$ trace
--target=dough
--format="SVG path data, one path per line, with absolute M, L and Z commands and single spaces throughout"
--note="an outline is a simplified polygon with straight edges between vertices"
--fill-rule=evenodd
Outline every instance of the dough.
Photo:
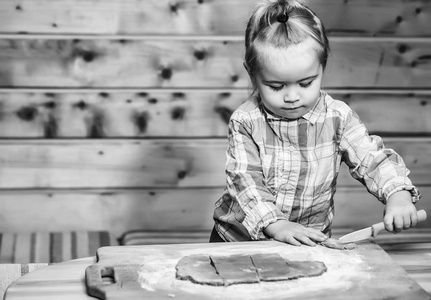
M 317 276 L 323 274 L 327 269 L 323 262 L 315 261 L 286 261 L 278 254 L 273 253 L 271 254 L 255 254 L 250 256 L 257 270 L 260 281 L 277 281 L 294 279 L 302 277 L 308 277 Z
M 356 249 L 356 244 L 354 243 L 343 243 L 337 240 L 332 238 L 328 238 L 328 239 L 320 243 L 322 245 L 326 247 L 341 250 L 351 250 Z
M 189 280 L 195 283 L 205 284 L 210 285 L 224 285 L 224 281 L 216 272 L 213 266 L 209 256 L 197 255 L 193 255 L 184 257 L 177 263 L 176 270 L 177 268 L 176 277 L 183 280 Z
M 225 285 L 229 285 L 239 283 L 254 283 L 259 282 L 258 274 L 249 255 L 234 255 L 230 256 L 211 256 L 212 265 L 217 274 L 223 279 Z
M 217 255 L 194 255 L 186 256 L 180 259 L 176 266 L 176 278 L 182 280 L 188 280 L 200 284 L 218 286 L 222 285 L 226 286 L 234 284 L 245 284 L 258 283 L 262 281 L 276 281 L 289 280 L 304 277 L 318 276 L 324 273 L 327 269 L 324 263 L 319 261 L 286 261 L 278 253 L 271 253 L 267 254 L 237 255 L 229 255 L 225 256 Z

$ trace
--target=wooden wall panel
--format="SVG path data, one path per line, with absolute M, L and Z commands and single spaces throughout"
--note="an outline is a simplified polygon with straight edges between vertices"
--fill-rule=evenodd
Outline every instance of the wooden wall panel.
M 0 188 L 119 188 L 166 187 L 174 188 L 181 187 L 223 187 L 225 183 L 224 167 L 226 159 L 225 154 L 228 142 L 224 139 L 156 139 L 154 140 L 117 140 L 65 141 L 48 140 L 40 141 L 7 141 L 0 143 Z M 411 178 L 417 184 L 431 184 L 431 159 L 431 139 L 387 138 L 384 144 L 390 148 L 394 148 L 403 158 L 407 166 L 412 172 Z M 340 186 L 359 185 L 344 169 L 338 180 Z
M 0 87 L 93 87 L 139 88 L 170 87 L 193 88 L 249 88 L 249 79 L 242 62 L 243 44 L 241 40 L 188 39 L 182 40 L 171 40 L 167 38 L 154 38 L 148 37 L 144 39 L 128 40 L 89 39 L 85 40 L 59 39 L 0 39 Z M 322 86 L 329 88 L 430 88 L 431 65 L 431 39 L 398 40 L 370 38 L 362 39 L 351 39 L 335 38 L 331 40 L 332 51 Z
M 173 190 L 168 189 L 164 190 L 112 190 L 104 191 L 98 190 L 68 191 L 48 190 L 44 191 L 0 192 L 0 203 L 2 203 L 2 218 L 0 218 L 0 228 L 4 231 L 50 231 L 91 230 L 109 230 L 117 237 L 127 230 L 135 229 L 166 230 L 172 229 L 181 230 L 196 230 L 209 229 L 213 225 L 212 214 L 214 203 L 221 194 L 222 189 L 179 189 Z
M 0 137 L 43 138 L 65 138 L 77 137 L 81 138 L 150 137 L 227 137 L 227 122 L 232 112 L 246 99 L 248 92 L 244 90 L 171 90 L 167 89 L 153 90 L 138 90 L 130 92 L 123 90 L 112 91 L 108 90 L 96 91 L 86 90 L 79 92 L 72 90 L 60 92 L 53 90 L 43 91 L 33 90 L 25 92 L 12 89 L 6 92 L 0 92 Z
M 360 229 L 371 226 L 372 224 L 383 221 L 383 214 L 385 206 L 362 188 L 359 187 L 355 188 L 338 188 L 334 198 L 335 204 L 335 216 L 333 224 L 334 227 L 349 227 L 353 229 Z M 429 196 L 431 192 L 431 186 L 424 187 L 418 187 L 423 197 L 416 205 L 417 210 L 424 209 L 428 212 L 428 217 L 426 221 L 418 224 L 421 227 L 431 227 L 431 219 L 429 215 L 431 211 L 431 201 L 429 201 Z
M 249 12 L 257 1 L 241 0 L 218 0 L 208 1 L 186 0 L 180 1 L 158 0 L 134 0 L 112 1 L 82 0 L 77 1 L 59 0 L 53 1 L 45 0 L 22 1 L 18 0 L 3 0 L 0 9 L 0 27 L 2 33 L 14 33 L 23 32 L 27 33 L 72 34 L 161 34 L 242 35 Z M 431 3 L 426 0 L 356 0 L 352 1 L 336 0 L 311 0 L 306 2 L 318 14 L 325 24 L 329 33 L 335 35 L 396 36 L 431 36 L 431 29 L 427 21 L 431 15 Z
M 371 133 L 377 133 L 383 135 L 399 136 L 414 135 L 429 135 L 431 132 L 431 102 L 430 91 L 421 92 L 413 89 L 410 93 L 405 91 L 385 91 L 381 93 L 376 93 L 373 91 L 364 92 L 352 91 L 349 93 L 339 94 L 335 93 L 334 97 L 345 101 L 360 117 L 363 122 Z
M 0 137 L 7 138 L 110 138 L 165 137 L 216 137 L 225 138 L 227 134 L 227 122 L 232 112 L 247 98 L 249 91 L 232 89 L 218 90 L 165 89 L 155 90 L 138 90 L 134 91 L 120 90 L 81 91 L 67 90 L 59 92 L 55 90 L 40 91 L 35 89 L 27 91 L 12 89 L 0 91 Z M 345 101 L 358 113 L 370 132 L 386 135 L 431 135 L 431 91 L 396 92 L 387 90 L 378 91 L 358 90 L 347 90 L 343 92 L 335 90 L 326 91 L 335 98 Z
M 119 236 L 126 231 L 135 229 L 158 230 L 210 230 L 213 225 L 212 216 L 215 203 L 223 192 L 221 188 L 201 188 L 197 189 L 102 190 L 62 191 L 55 190 L 37 191 L 0 191 L 0 202 L 2 206 L 0 225 L 2 231 L 19 232 L 52 231 L 93 230 L 110 230 L 115 236 Z M 335 198 L 335 212 L 334 227 L 347 227 L 359 229 L 382 220 L 384 206 L 362 188 L 338 188 Z M 417 204 L 417 208 L 431 211 L 431 202 L 424 199 Z M 420 224 L 419 227 L 431 227 L 431 218 Z M 431 187 L 421 188 L 422 194 L 431 194 Z
M 152 187 L 180 187 L 219 186 L 223 181 L 226 140 L 191 140 L 185 139 L 163 140 L 122 140 L 62 141 L 55 140 L 29 141 L 5 141 L 0 143 L 0 188 L 73 188 Z

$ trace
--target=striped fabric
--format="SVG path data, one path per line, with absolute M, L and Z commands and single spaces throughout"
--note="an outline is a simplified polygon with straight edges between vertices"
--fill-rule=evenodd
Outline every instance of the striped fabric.
M 158 231 L 138 230 L 125 232 L 120 239 L 120 244 L 129 246 L 134 245 L 144 245 L 167 244 L 192 243 L 208 243 L 210 235 L 210 231 Z
M 117 245 L 115 238 L 105 231 L 74 231 L 72 232 L 45 232 L 23 233 L 0 233 L 0 263 L 17 263 L 21 264 L 34 263 L 56 263 L 73 259 L 91 256 L 95 256 L 98 248 L 104 246 Z

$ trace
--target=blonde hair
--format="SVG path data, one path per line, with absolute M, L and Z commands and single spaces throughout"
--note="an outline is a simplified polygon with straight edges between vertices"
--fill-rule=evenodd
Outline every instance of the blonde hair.
M 320 62 L 325 70 L 329 52 L 329 44 L 323 24 L 313 11 L 303 4 L 296 0 L 265 0 L 256 5 L 248 22 L 245 34 L 245 63 L 251 76 L 253 76 L 259 67 L 259 60 L 257 48 L 258 45 L 269 45 L 279 49 L 286 48 L 290 45 L 300 43 L 310 37 L 314 39 L 319 46 L 316 50 Z

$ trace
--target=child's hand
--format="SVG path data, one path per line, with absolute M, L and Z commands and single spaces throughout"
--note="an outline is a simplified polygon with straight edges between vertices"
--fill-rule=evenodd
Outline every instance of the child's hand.
M 328 238 L 325 234 L 315 229 L 306 227 L 298 223 L 292 222 L 285 220 L 280 220 L 271 224 L 264 229 L 265 233 L 276 240 L 279 241 L 291 244 L 291 245 L 300 246 L 303 244 L 310 246 L 314 246 L 317 244 L 314 242 L 322 242 Z
M 391 195 L 387 201 L 385 210 L 384 215 L 384 219 L 385 229 L 390 232 L 400 232 L 404 229 L 408 229 L 412 227 L 416 226 L 418 220 L 417 211 L 412 201 L 411 194 L 407 191 L 401 191 L 395 193 Z

